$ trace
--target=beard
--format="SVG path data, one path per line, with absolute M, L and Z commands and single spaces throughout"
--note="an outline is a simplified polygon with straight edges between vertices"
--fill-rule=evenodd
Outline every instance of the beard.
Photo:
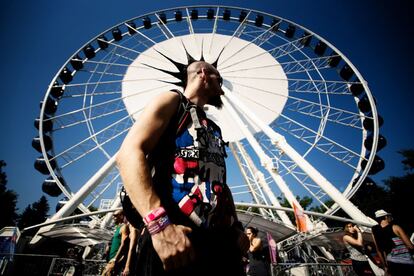
M 211 105 L 217 108 L 217 109 L 221 109 L 223 105 L 223 102 L 221 98 L 221 95 L 216 95 L 212 97 L 211 97 L 207 103 L 209 105 Z

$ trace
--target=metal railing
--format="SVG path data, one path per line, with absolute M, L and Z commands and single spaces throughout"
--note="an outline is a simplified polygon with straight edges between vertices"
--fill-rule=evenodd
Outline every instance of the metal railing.
M 88 276 L 97 275 L 101 275 L 102 272 L 107 262 L 103 260 L 88 260 L 78 261 L 73 259 L 63 258 L 53 258 L 52 262 L 49 269 L 48 276 L 61 276 L 69 274 L 72 275 L 79 275 Z
M 0 259 L 1 263 L 0 275 L 5 276 L 17 275 L 46 276 L 44 275 L 53 276 L 76 275 L 88 276 L 97 275 L 101 275 L 106 264 L 106 260 L 85 260 L 79 261 L 75 259 L 67 258 L 61 258 L 56 255 L 26 254 L 13 254 L 13 261 L 9 261 L 5 258 Z
M 334 263 L 281 263 L 272 266 L 272 276 L 291 275 L 322 275 L 326 276 L 330 275 L 335 276 L 357 276 L 353 270 L 352 265 L 348 264 Z

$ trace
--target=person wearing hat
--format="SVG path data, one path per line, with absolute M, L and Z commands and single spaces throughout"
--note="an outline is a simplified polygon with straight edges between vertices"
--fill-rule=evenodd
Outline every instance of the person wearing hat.
M 376 248 L 382 264 L 389 275 L 414 275 L 414 262 L 412 257 L 412 253 L 414 249 L 414 245 L 413 245 L 404 231 L 399 225 L 393 223 L 393 219 L 391 214 L 382 209 L 375 212 L 375 217 L 378 223 L 378 224 L 372 227 L 372 233 Z

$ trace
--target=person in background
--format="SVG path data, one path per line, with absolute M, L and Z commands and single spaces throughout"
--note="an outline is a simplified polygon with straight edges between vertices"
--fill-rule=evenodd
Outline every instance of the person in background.
M 118 210 L 114 212 L 113 217 L 115 225 L 115 230 L 110 246 L 107 247 L 109 252 L 109 261 L 106 266 L 102 274 L 103 276 L 116 275 L 120 273 L 123 268 L 127 258 L 127 254 L 129 247 L 129 230 L 128 226 L 124 222 L 124 216 L 122 210 Z
M 361 231 L 358 226 L 351 223 L 346 223 L 344 227 L 345 234 L 343 237 L 343 241 L 350 255 L 350 259 L 352 260 L 352 265 L 354 272 L 358 275 L 374 275 L 374 274 L 370 266 L 367 258 L 363 251 L 364 251 L 364 246 L 363 239 Z
M 391 214 L 382 209 L 375 212 L 375 216 L 378 224 L 372 227 L 372 233 L 376 248 L 381 261 L 388 275 L 396 276 L 403 275 L 414 275 L 414 262 L 412 257 L 414 246 L 402 228 L 398 225 L 393 223 L 393 218 Z
M 262 241 L 260 237 L 258 237 L 258 229 L 250 226 L 246 228 L 245 232 L 250 242 L 249 250 L 248 251 L 249 263 L 248 267 L 249 267 L 247 275 L 252 276 L 270 276 L 270 265 L 266 258 L 266 254 L 269 252 L 264 252 L 263 247 Z
M 122 272 L 122 276 L 136 275 L 135 274 L 135 267 L 137 255 L 137 251 L 138 231 L 136 228 L 129 223 L 127 223 L 127 226 L 129 230 L 129 245 L 126 262 L 124 268 Z

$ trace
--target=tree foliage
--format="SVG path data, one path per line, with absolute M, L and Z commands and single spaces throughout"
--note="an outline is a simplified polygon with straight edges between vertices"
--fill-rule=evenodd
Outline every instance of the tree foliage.
M 12 190 L 7 189 L 7 176 L 3 169 L 7 164 L 2 160 L 0 160 L 0 208 L 1 212 L 0 221 L 0 229 L 6 226 L 15 226 L 17 217 L 18 217 L 17 212 L 16 203 L 17 205 L 17 194 Z
M 25 208 L 23 212 L 20 216 L 18 225 L 20 229 L 21 229 L 37 224 L 44 222 L 46 220 L 48 211 L 49 211 L 49 204 L 47 199 L 44 195 L 40 199 L 32 204 L 30 204 Z M 24 232 L 29 235 L 35 233 L 36 229 L 32 230 L 34 231 Z
M 383 209 L 392 213 L 398 224 L 401 225 L 406 232 L 411 233 L 414 231 L 414 223 L 411 211 L 412 207 L 410 203 L 413 198 L 414 192 L 414 149 L 407 149 L 399 151 L 403 158 L 401 162 L 404 166 L 405 174 L 402 176 L 391 176 L 383 181 L 385 185 L 378 185 L 371 181 L 364 182 L 355 194 L 351 197 L 351 202 L 355 204 L 363 213 L 373 218 L 376 210 Z M 344 224 L 336 221 L 326 220 L 329 226 L 340 226 Z M 310 210 L 320 212 L 325 212 L 326 210 L 321 206 L 317 206 L 315 207 L 311 207 Z M 342 210 L 340 210 L 334 214 L 343 217 L 348 217 L 346 213 Z M 330 204 L 334 203 L 332 200 Z
M 392 213 L 398 224 L 401 225 L 406 232 L 411 233 L 414 231 L 414 224 L 412 212 L 413 208 L 411 204 L 413 199 L 414 193 L 414 149 L 409 149 L 407 150 L 403 150 L 399 152 L 403 157 L 402 163 L 406 172 L 405 175 L 398 177 L 393 176 L 388 178 L 389 179 L 384 180 L 384 184 L 386 185 L 388 193 L 388 197 L 386 202 L 386 206 L 382 208 Z

